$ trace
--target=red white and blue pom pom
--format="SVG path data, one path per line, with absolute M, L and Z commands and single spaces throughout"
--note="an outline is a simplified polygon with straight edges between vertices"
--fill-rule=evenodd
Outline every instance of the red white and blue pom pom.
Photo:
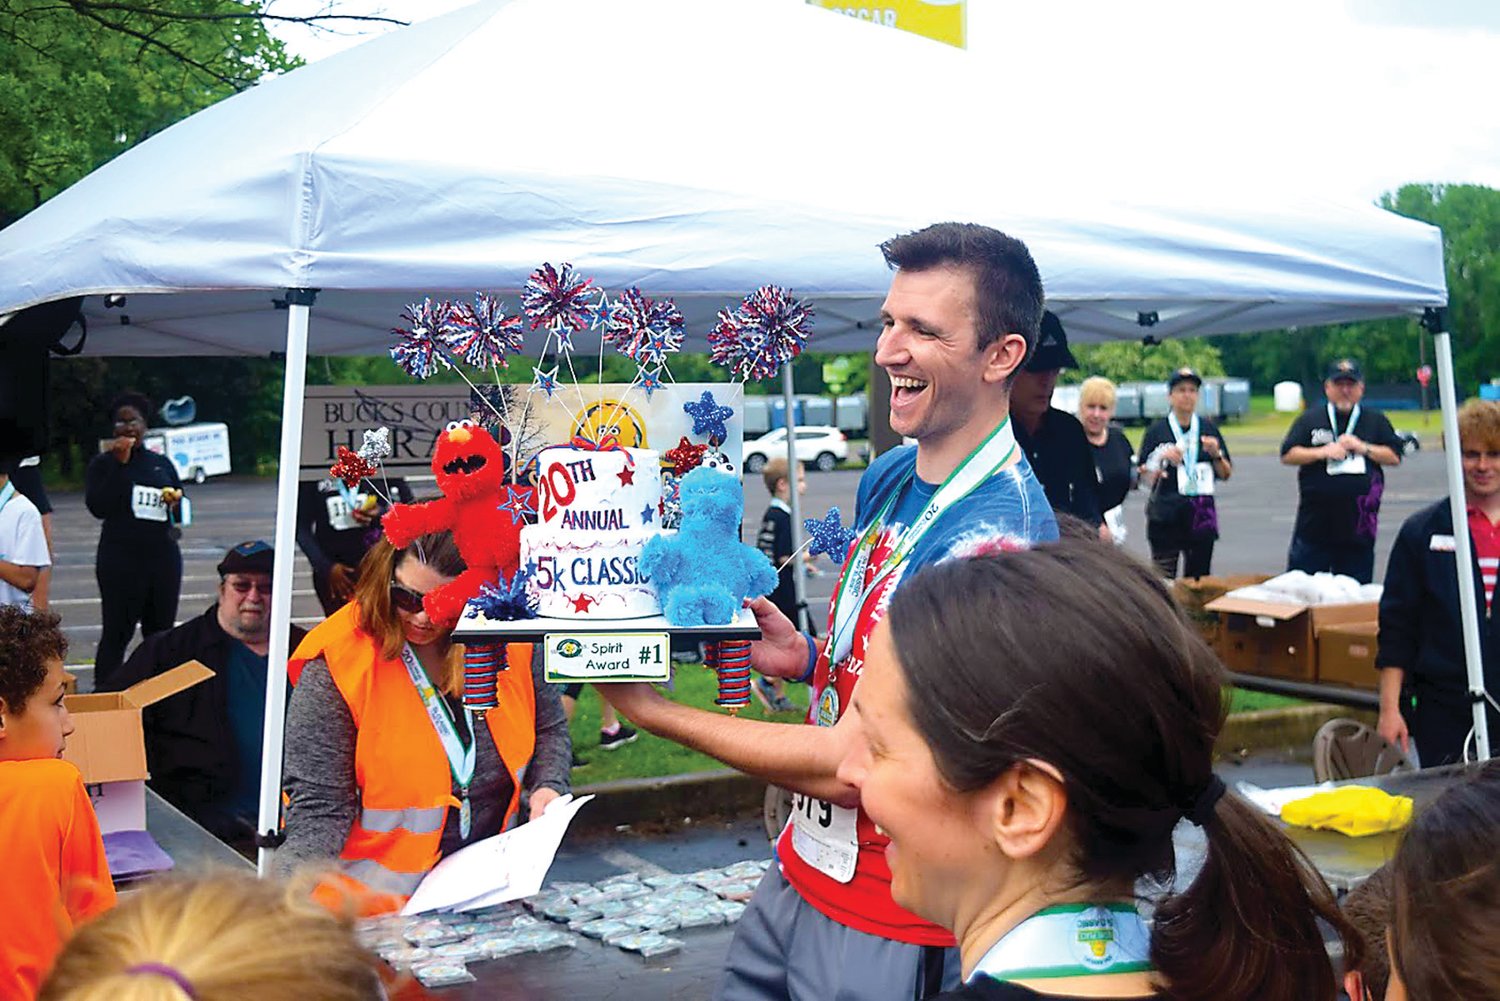
M 508 367 L 507 356 L 521 350 L 524 334 L 521 317 L 507 315 L 500 299 L 478 292 L 472 305 L 462 303 L 454 306 L 447 323 L 437 336 L 448 350 L 468 364 L 477 368 Z
M 442 368 L 452 368 L 452 364 L 439 349 L 436 340 L 449 324 L 452 307 L 448 302 L 435 302 L 429 297 L 420 304 L 408 304 L 402 318 L 409 326 L 392 330 L 402 339 L 389 349 L 393 361 L 414 379 L 425 380 Z
M 795 298 L 779 286 L 767 285 L 751 292 L 734 311 L 721 310 L 718 323 L 709 336 L 713 361 L 730 369 L 732 373 L 745 380 L 770 378 L 778 372 L 783 364 L 799 355 L 805 346 L 813 314 L 810 304 Z
M 583 330 L 589 326 L 591 311 L 599 294 L 591 279 L 578 276 L 571 264 L 565 263 L 557 270 L 549 263 L 545 263 L 531 275 L 522 292 L 522 305 L 532 329 L 536 328 Z
M 617 348 L 621 353 L 644 366 L 658 366 L 664 362 L 667 355 L 680 350 L 684 337 L 684 318 L 671 299 L 656 301 L 642 294 L 638 288 L 633 287 L 620 294 L 610 306 L 601 336 L 603 341 Z

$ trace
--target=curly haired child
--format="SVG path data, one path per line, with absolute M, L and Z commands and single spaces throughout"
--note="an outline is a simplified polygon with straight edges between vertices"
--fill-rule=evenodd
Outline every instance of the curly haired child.
M 66 641 L 58 628 L 59 616 L 45 612 L 28 613 L 15 606 L 0 606 L 0 874 L 0 997 L 31 999 L 62 946 L 78 925 L 113 906 L 115 898 L 96 817 L 77 767 L 60 759 L 72 725 L 63 699 Z

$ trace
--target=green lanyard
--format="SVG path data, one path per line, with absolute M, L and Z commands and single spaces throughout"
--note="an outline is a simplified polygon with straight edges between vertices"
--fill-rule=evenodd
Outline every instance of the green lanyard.
M 460 834 L 465 841 L 469 836 L 472 818 L 469 791 L 475 773 L 477 741 L 471 711 L 464 706 L 463 717 L 470 738 L 466 746 L 459 735 L 454 718 L 445 700 L 439 695 L 409 644 L 403 647 L 402 660 L 447 756 L 454 782 L 460 791 Z
M 1008 416 L 949 475 L 914 522 L 905 529 L 877 575 L 867 585 L 861 586 L 869 560 L 885 520 L 904 490 L 915 477 L 914 465 L 864 532 L 839 581 L 833 600 L 832 630 L 828 649 L 831 668 L 847 658 L 852 649 L 854 627 L 861 609 L 872 592 L 908 558 L 920 540 L 936 524 L 943 512 L 969 495 L 996 474 L 1013 463 L 1019 454 Z

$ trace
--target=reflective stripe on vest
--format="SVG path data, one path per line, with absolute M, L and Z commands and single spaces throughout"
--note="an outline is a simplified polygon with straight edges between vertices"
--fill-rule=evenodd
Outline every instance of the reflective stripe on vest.
M 405 897 L 413 893 L 426 873 L 407 873 L 395 872 L 370 859 L 358 860 L 344 860 L 339 863 L 341 873 L 357 881 L 364 887 L 378 893 L 399 895 Z
M 414 834 L 428 834 L 441 831 L 446 819 L 446 807 L 428 809 L 385 810 L 375 809 L 362 809 L 358 822 L 359 826 L 371 832 L 389 833 L 401 829 Z
M 342 874 L 375 892 L 408 895 L 438 860 L 442 833 L 449 808 L 457 806 L 447 759 L 401 660 L 382 658 L 376 641 L 358 628 L 357 607 L 351 602 L 307 634 L 288 664 L 294 685 L 306 663 L 321 656 L 356 725 L 354 768 L 362 809 L 339 854 Z M 485 716 L 500 757 L 513 779 L 513 793 L 505 811 L 508 822 L 518 807 L 522 771 L 532 757 L 535 741 L 535 698 L 529 645 L 508 644 L 509 669 L 498 678 L 499 707 Z

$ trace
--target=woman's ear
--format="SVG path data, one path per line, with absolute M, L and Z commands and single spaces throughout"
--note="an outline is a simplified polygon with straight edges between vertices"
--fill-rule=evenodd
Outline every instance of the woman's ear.
M 985 797 L 991 835 L 1002 852 L 1012 859 L 1025 859 L 1040 855 L 1053 840 L 1063 823 L 1067 804 L 1066 791 L 1059 772 L 1051 765 L 1041 761 L 1022 761 L 1014 764 L 992 782 Z

